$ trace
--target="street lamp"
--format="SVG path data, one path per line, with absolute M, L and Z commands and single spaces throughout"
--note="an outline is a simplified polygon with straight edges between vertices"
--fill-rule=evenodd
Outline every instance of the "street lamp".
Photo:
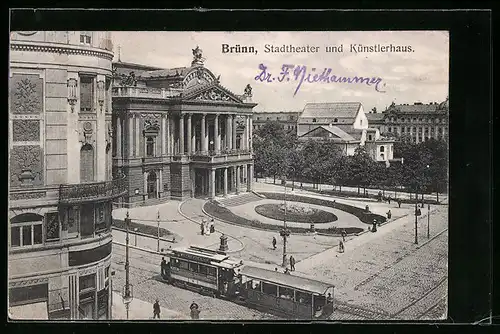
M 287 210 L 286 195 L 286 178 L 285 176 L 284 193 L 284 224 L 283 229 L 280 230 L 280 235 L 283 239 L 283 257 L 282 266 L 286 268 L 287 266 L 287 258 L 286 247 L 287 239 L 290 235 L 290 231 L 287 229 L 286 222 L 286 214 Z
M 111 306 L 110 310 L 109 319 L 112 319 L 112 315 L 113 297 L 113 282 L 115 274 L 115 271 L 111 271 L 110 286 L 110 298 Z
M 126 229 L 126 257 L 125 268 L 126 276 L 124 289 L 122 293 L 122 295 L 123 301 L 126 307 L 126 309 L 127 321 L 129 318 L 129 306 L 133 298 L 132 290 L 132 286 L 129 282 L 129 227 L 131 219 L 129 217 L 129 213 L 127 210 L 126 219 L 125 217 Z
M 419 204 L 415 203 L 415 237 L 415 244 L 418 244 L 418 216 L 422 215 L 421 214 L 421 210 L 418 207 L 418 205 Z
M 157 216 L 157 252 L 160 252 L 160 213 L 158 209 Z

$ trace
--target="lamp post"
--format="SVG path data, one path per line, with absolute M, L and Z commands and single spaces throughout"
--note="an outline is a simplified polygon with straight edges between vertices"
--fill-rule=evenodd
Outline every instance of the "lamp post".
M 157 252 L 160 252 L 160 213 L 158 209 L 157 216 Z
M 428 204 L 428 216 L 427 214 L 428 218 L 427 232 L 427 236 L 428 240 L 430 237 L 430 204 Z
M 111 304 L 109 318 L 110 319 L 112 320 L 112 315 L 113 297 L 113 282 L 115 274 L 115 271 L 111 271 L 110 284 L 110 302 Z
M 286 223 L 286 214 L 287 210 L 286 195 L 286 179 L 285 177 L 284 192 L 284 224 L 283 228 L 280 232 L 280 235 L 283 239 L 283 257 L 282 266 L 286 268 L 287 266 L 287 258 L 286 247 L 287 239 L 290 235 L 290 232 L 287 228 Z
M 422 215 L 417 203 L 415 203 L 415 242 L 413 243 L 418 244 L 418 216 Z
M 126 276 L 125 279 L 125 283 L 124 290 L 122 295 L 123 301 L 126 307 L 126 311 L 127 321 L 129 318 L 129 305 L 133 298 L 132 295 L 132 287 L 130 283 L 129 282 L 129 228 L 130 222 L 129 213 L 127 210 L 126 219 L 125 217 L 126 229 L 126 251 L 125 272 Z

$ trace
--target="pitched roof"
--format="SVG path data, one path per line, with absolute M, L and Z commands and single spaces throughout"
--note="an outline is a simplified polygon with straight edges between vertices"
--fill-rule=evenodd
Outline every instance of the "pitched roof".
M 384 113 L 367 113 L 365 114 L 369 122 L 370 121 L 382 121 L 384 118 Z
M 302 135 L 301 137 L 305 137 L 313 133 L 314 132 L 318 131 L 318 129 L 322 129 L 334 135 L 343 141 L 355 141 L 356 139 L 352 136 L 338 127 L 336 126 L 319 126 L 315 128 Z
M 112 63 L 114 64 L 113 65 L 117 67 L 131 67 L 142 70 L 161 70 L 162 68 L 156 66 L 152 66 L 134 63 L 129 62 L 117 61 Z
M 328 117 L 351 118 L 355 118 L 361 106 L 361 102 L 339 102 L 335 103 L 310 103 L 306 104 L 302 113 L 301 117 Z

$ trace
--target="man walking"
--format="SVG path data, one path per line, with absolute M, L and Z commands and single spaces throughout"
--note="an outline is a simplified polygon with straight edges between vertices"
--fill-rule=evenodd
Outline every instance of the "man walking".
M 274 251 L 276 248 L 276 246 L 277 242 L 275 237 L 274 236 L 272 240 L 272 244 Z
M 398 198 L 397 201 L 398 207 L 401 208 L 401 202 L 402 204 L 401 199 Z
M 192 319 L 194 320 L 199 319 L 199 314 L 200 312 L 198 304 L 196 304 L 193 300 L 193 302 L 190 306 L 190 314 Z
M 290 269 L 291 271 L 295 271 L 295 260 L 293 256 L 290 256 Z
M 153 306 L 153 318 L 154 320 L 157 316 L 159 320 L 160 318 L 160 307 L 158 299 L 157 298 Z
M 341 231 L 342 241 L 345 242 L 346 232 L 344 229 Z
M 164 257 L 162 257 L 161 266 L 161 274 L 162 278 L 165 278 L 166 272 L 165 274 L 166 270 L 166 265 L 167 265 L 166 261 Z

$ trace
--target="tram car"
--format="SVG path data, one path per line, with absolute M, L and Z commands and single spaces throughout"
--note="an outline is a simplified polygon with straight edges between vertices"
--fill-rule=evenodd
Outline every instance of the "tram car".
M 171 249 L 166 255 L 171 259 L 162 274 L 164 280 L 173 285 L 221 298 L 227 299 L 240 304 L 296 319 L 327 319 L 334 311 L 334 286 L 329 283 L 252 266 L 231 258 L 226 253 L 194 246 Z

